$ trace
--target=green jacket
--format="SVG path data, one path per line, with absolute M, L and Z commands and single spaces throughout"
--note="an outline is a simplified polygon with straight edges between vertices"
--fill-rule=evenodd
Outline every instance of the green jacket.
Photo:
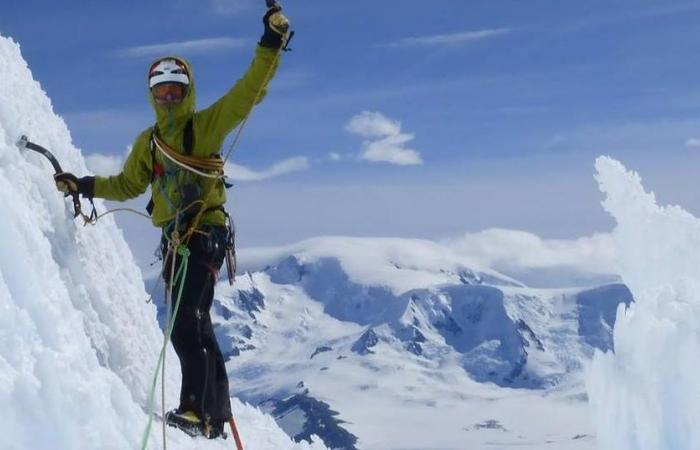
M 187 64 L 190 76 L 190 86 L 184 100 L 179 104 L 169 107 L 156 104 L 149 92 L 149 97 L 156 114 L 159 133 L 164 142 L 182 153 L 184 129 L 189 119 L 193 119 L 194 146 L 192 156 L 203 158 L 219 154 L 226 137 L 245 117 L 251 109 L 258 93 L 262 90 L 259 101 L 264 97 L 266 88 L 263 84 L 267 75 L 271 78 L 277 69 L 275 62 L 277 50 L 257 46 L 255 57 L 245 75 L 221 98 L 204 110 L 195 112 L 195 86 L 191 68 L 185 59 L 177 58 Z M 206 202 L 205 208 L 212 209 L 203 214 L 200 224 L 222 225 L 226 222 L 223 212 L 215 207 L 225 204 L 226 194 L 222 181 L 202 177 L 180 168 L 155 150 L 155 160 L 165 169 L 165 176 L 153 177 L 153 155 L 150 148 L 150 140 L 153 128 L 149 127 L 138 136 L 120 174 L 108 177 L 95 177 L 94 197 L 122 201 L 140 196 L 151 184 L 153 205 L 152 222 L 156 227 L 163 227 L 171 223 L 180 205 L 180 186 L 189 182 L 198 184 Z

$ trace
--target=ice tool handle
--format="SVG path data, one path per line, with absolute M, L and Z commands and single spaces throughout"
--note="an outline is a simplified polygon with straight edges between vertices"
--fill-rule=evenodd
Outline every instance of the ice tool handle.
M 43 147 L 30 141 L 26 135 L 22 135 L 16 143 L 17 147 L 21 150 L 31 150 L 39 153 L 46 157 L 51 163 L 56 174 L 62 173 L 63 171 L 59 163 L 55 157 L 50 151 Z M 72 198 L 74 210 L 74 217 L 82 215 L 82 211 L 78 192 L 74 192 L 70 194 Z

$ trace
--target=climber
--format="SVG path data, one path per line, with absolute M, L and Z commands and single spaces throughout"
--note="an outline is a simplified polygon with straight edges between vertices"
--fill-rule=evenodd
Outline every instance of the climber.
M 151 199 L 148 210 L 154 225 L 162 229 L 163 277 L 171 284 L 171 263 L 177 267 L 182 257 L 172 251 L 173 245 L 184 245 L 190 251 L 179 308 L 176 314 L 172 331 L 172 342 L 180 362 L 182 382 L 178 407 L 166 414 L 166 422 L 192 435 L 201 434 L 209 438 L 222 437 L 224 425 L 231 417 L 228 379 L 223 357 L 214 333 L 209 312 L 213 300 L 214 288 L 230 237 L 224 205 L 226 198 L 223 174 L 223 161 L 219 153 L 227 135 L 247 117 L 256 102 L 263 97 L 267 83 L 276 71 L 280 53 L 289 36 L 289 24 L 279 5 L 272 2 L 263 19 L 264 33 L 257 46 L 255 57 L 244 76 L 222 97 L 206 109 L 195 111 L 195 88 L 192 70 L 188 62 L 178 56 L 160 58 L 151 65 L 148 74 L 149 99 L 155 111 L 156 123 L 138 136 L 120 174 L 110 177 L 88 176 L 80 178 L 66 171 L 53 176 L 58 189 L 66 195 L 77 193 L 84 197 L 123 201 L 139 196 L 151 186 Z

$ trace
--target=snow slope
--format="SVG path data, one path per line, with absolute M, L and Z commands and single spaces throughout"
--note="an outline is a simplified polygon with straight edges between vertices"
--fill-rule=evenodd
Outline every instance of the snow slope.
M 627 308 L 620 307 L 617 311 L 617 324 L 614 331 L 615 352 L 597 353 L 590 368 L 588 379 L 588 389 L 601 448 L 612 450 L 700 450 L 700 430 L 697 426 L 700 416 L 700 380 L 698 376 L 700 365 L 700 228 L 700 221 L 678 206 L 659 206 L 653 193 L 646 192 L 638 175 L 611 158 L 601 157 L 596 162 L 598 183 L 606 196 L 604 207 L 618 222 L 613 234 L 620 262 L 621 276 L 634 295 L 636 303 Z
M 51 149 L 66 170 L 85 175 L 86 167 L 80 152 L 72 146 L 69 132 L 64 122 L 54 114 L 49 99 L 33 79 L 16 43 L 0 36 L 0 203 L 3 209 L 0 224 L 0 431 L 3 449 L 137 449 L 148 417 L 144 412 L 153 370 L 164 337 L 157 326 L 155 306 L 146 303 L 147 295 L 139 272 L 118 228 L 109 216 L 94 227 L 83 227 L 72 218 L 70 202 L 56 192 L 49 162 L 37 153 L 17 151 L 15 143 L 20 134 L 28 133 L 31 139 Z M 310 449 L 309 444 L 294 444 L 274 423 L 273 418 L 234 400 L 234 408 L 244 440 L 250 449 Z M 231 448 L 233 442 L 213 442 L 193 440 L 176 431 L 168 430 L 168 444 L 172 449 Z M 179 372 L 176 359 L 168 352 L 166 404 L 171 408 L 176 402 Z M 151 435 L 149 448 L 161 447 L 161 433 L 157 423 Z

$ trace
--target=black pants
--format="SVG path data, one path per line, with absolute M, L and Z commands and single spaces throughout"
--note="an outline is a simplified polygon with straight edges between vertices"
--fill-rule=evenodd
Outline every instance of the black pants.
M 194 411 L 200 418 L 214 422 L 228 420 L 231 416 L 228 378 L 223 357 L 214 333 L 210 315 L 217 275 L 224 259 L 227 231 L 225 227 L 209 227 L 202 230 L 209 235 L 194 234 L 188 246 L 190 253 L 184 287 L 172 333 L 171 339 L 181 365 L 182 381 L 179 411 Z M 164 278 L 169 282 L 171 257 L 165 263 Z M 172 309 L 174 313 L 179 283 L 173 287 Z M 180 267 L 181 258 L 177 256 L 175 270 Z

